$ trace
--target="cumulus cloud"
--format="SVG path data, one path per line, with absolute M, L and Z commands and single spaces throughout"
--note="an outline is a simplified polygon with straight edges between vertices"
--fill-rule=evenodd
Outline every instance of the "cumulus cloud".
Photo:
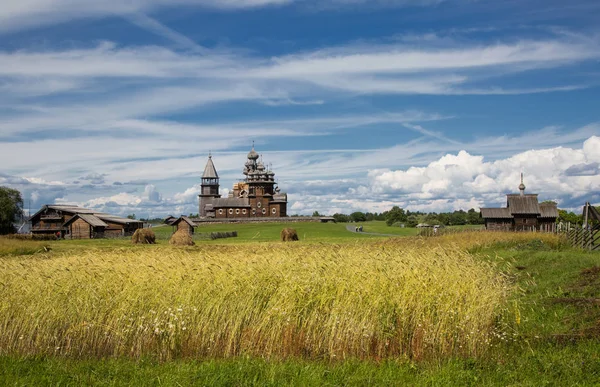
M 557 200 L 560 205 L 570 207 L 576 205 L 578 200 L 600 190 L 600 174 L 597 161 L 600 148 L 600 137 L 592 136 L 584 142 L 580 149 L 561 147 L 526 151 L 507 158 L 487 162 L 483 156 L 472 155 L 465 151 L 461 151 L 456 154 L 448 154 L 422 167 L 412 167 L 402 170 L 374 170 L 369 173 L 370 184 L 366 187 L 375 195 L 395 196 L 412 209 L 438 208 L 455 209 L 486 204 L 496 204 L 504 201 L 503 193 L 518 192 L 517 187 L 520 181 L 520 173 L 525 173 L 525 182 L 529 192 L 540 193 L 541 199 Z

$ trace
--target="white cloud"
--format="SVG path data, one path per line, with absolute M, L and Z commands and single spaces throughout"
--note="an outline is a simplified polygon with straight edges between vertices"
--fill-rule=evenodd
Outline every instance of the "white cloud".
M 93 0 L 4 0 L 2 6 L 2 13 L 0 13 L 0 32 L 19 30 L 54 24 L 82 18 L 97 18 L 128 15 L 143 12 L 150 12 L 162 8 L 175 6 L 180 7 L 186 6 L 193 7 L 228 9 L 239 9 L 260 7 L 290 3 L 293 0 L 137 0 L 131 1 L 109 0 L 98 1 Z
M 600 204 L 600 169 L 585 169 L 586 174 L 574 174 L 568 171 L 583 166 L 595 165 L 600 144 L 600 134 L 587 139 L 578 147 L 552 147 L 518 152 L 510 156 L 493 160 L 464 151 L 444 155 L 420 167 L 416 166 L 403 169 L 371 169 L 367 175 L 366 168 L 353 178 L 340 179 L 337 175 L 338 165 L 322 174 L 317 173 L 308 178 L 294 172 L 300 162 L 310 158 L 311 153 L 283 152 L 268 155 L 277 161 L 275 171 L 282 190 L 288 192 L 290 213 L 312 214 L 315 210 L 323 214 L 346 213 L 357 211 L 383 212 L 395 205 L 414 211 L 445 211 L 504 205 L 506 193 L 516 193 L 521 171 L 525 172 L 525 182 L 528 193 L 540 193 L 540 200 L 557 200 L 562 208 L 578 208 L 585 200 Z M 31 199 L 34 206 L 52 202 L 77 204 L 120 215 L 135 213 L 140 217 L 197 213 L 200 174 L 206 159 L 201 157 L 190 168 L 196 177 L 191 179 L 195 183 L 172 192 L 171 182 L 156 182 L 144 184 L 141 192 L 133 185 L 127 183 L 115 185 L 107 184 L 92 186 L 33 178 L 0 177 L 0 182 L 22 190 L 25 198 Z M 227 196 L 230 184 L 240 178 L 239 168 L 245 157 L 238 152 L 230 155 L 217 154 L 213 157 L 221 177 L 221 194 Z M 87 178 L 110 177 L 90 174 Z M 165 168 L 164 161 L 162 167 L 157 164 L 152 169 Z M 321 156 L 336 157 L 336 152 Z M 168 193 L 159 193 L 164 189 L 168 189 Z M 360 159 L 360 154 L 353 154 Z
M 411 167 L 405 170 L 383 171 L 373 171 L 369 174 L 370 182 L 368 186 L 372 193 L 379 195 L 396 196 L 412 209 L 435 208 L 439 206 L 468 209 L 460 206 L 493 202 L 499 203 L 504 200 L 503 193 L 518 192 L 519 176 L 521 172 L 525 172 L 525 182 L 529 192 L 539 193 L 542 200 L 558 200 L 561 205 L 572 206 L 581 196 L 592 196 L 600 190 L 600 170 L 594 174 L 572 175 L 566 173 L 571 167 L 596 162 L 600 148 L 600 137 L 592 136 L 584 142 L 580 149 L 561 147 L 526 151 L 507 158 L 494 161 L 485 161 L 484 156 L 474 156 L 465 151 L 460 151 L 457 155 L 448 154 L 424 167 Z

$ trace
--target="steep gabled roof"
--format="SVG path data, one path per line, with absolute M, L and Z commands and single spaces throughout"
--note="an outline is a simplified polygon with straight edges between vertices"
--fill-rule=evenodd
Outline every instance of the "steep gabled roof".
M 529 194 L 525 195 L 517 194 L 507 194 L 507 206 L 509 210 L 512 215 L 519 214 L 524 214 L 539 215 L 540 211 L 537 194 Z
M 96 216 L 88 214 L 77 214 L 66 222 L 63 226 L 67 226 L 75 221 L 75 220 L 80 219 L 84 220 L 87 223 L 94 227 L 107 227 L 109 226 Z
M 190 225 L 192 228 L 193 226 L 194 228 L 195 224 L 189 217 L 185 216 L 181 216 L 181 217 L 176 219 L 171 225 L 175 226 L 178 224 L 183 221 Z
M 204 174 L 203 172 L 202 178 L 205 179 L 217 179 L 219 178 L 213 162 L 212 160 L 212 156 L 210 155 L 209 154 L 209 158 L 205 167 Z

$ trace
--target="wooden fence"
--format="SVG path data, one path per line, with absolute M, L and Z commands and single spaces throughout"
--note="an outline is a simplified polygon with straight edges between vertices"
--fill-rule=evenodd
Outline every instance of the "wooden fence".
M 597 226 L 586 228 L 578 227 L 574 227 L 567 231 L 566 234 L 569 241 L 572 246 L 593 251 L 600 251 L 600 225 L 595 225 Z

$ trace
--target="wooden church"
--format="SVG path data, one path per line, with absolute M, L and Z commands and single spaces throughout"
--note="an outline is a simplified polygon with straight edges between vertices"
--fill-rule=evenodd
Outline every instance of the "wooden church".
M 287 194 L 280 191 L 275 180 L 275 173 L 265 166 L 253 146 L 247 157 L 243 172 L 245 179 L 234 184 L 232 190 L 227 198 L 222 198 L 219 192 L 219 177 L 210 154 L 202 176 L 201 191 L 199 195 L 199 217 L 204 218 L 213 218 L 217 219 L 236 218 L 281 217 L 287 217 Z
M 538 203 L 538 194 L 525 194 L 525 186 L 523 182 L 523 176 L 521 173 L 521 183 L 519 186 L 520 194 L 507 194 L 507 206 L 504 208 L 481 208 L 481 216 L 485 221 L 485 227 L 489 230 L 520 231 L 539 231 L 552 232 L 556 231 L 556 220 L 558 217 L 558 211 L 556 203 Z

